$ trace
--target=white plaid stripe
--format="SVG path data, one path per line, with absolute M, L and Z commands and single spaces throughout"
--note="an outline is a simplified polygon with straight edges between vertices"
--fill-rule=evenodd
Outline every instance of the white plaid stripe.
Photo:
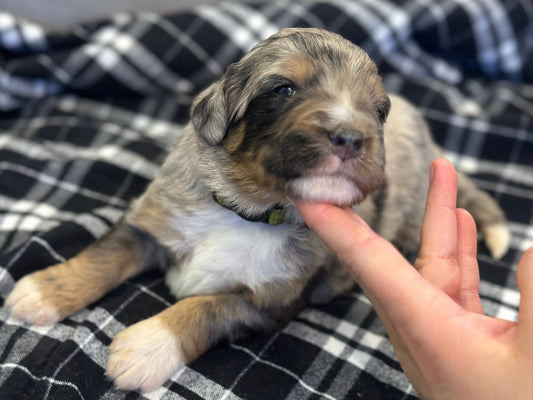
M 395 387 L 402 391 L 406 391 L 410 384 L 406 377 L 399 371 L 390 367 L 374 357 L 368 352 L 353 348 L 344 342 L 331 335 L 313 329 L 307 325 L 292 322 L 284 329 L 284 333 L 293 335 L 314 345 L 321 348 L 327 353 L 337 359 L 341 359 L 353 365 L 361 370 L 372 371 L 378 380 L 390 386 Z
M 11 363 L 4 363 L 0 365 L 0 369 L 18 369 L 23 371 L 31 378 L 36 381 L 47 381 L 50 386 L 55 385 L 61 385 L 66 386 L 74 390 L 78 394 L 80 399 L 86 399 L 81 393 L 77 387 L 71 383 L 67 381 L 62 381 L 58 380 L 48 377 L 36 376 L 27 368 L 23 366 L 17 364 Z M 49 393 L 45 394 L 46 397 Z
M 239 349 L 249 354 L 253 357 L 255 362 L 263 363 L 274 368 L 282 371 L 286 374 L 294 378 L 298 382 L 298 386 L 309 392 L 310 394 L 319 396 L 326 399 L 331 400 L 336 400 L 336 398 L 326 393 L 316 390 L 311 386 L 306 383 L 306 382 L 291 371 L 284 368 L 271 362 L 261 359 L 261 357 L 255 354 L 248 349 L 235 344 L 231 347 Z M 223 399 L 227 398 L 226 395 Z
M 0 11 L 0 42 L 5 48 L 17 50 L 22 47 L 26 46 L 33 50 L 40 51 L 46 50 L 48 46 L 47 45 L 44 31 L 40 26 L 36 24 L 21 18 L 17 18 L 10 13 Z

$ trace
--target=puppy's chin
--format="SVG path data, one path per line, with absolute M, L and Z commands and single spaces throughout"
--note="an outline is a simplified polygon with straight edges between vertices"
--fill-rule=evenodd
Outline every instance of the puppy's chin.
M 315 170 L 291 181 L 288 186 L 291 197 L 307 201 L 316 202 L 325 202 L 334 204 L 340 206 L 349 206 L 358 204 L 364 200 L 366 195 L 357 184 L 354 179 L 356 166 L 353 161 L 344 162 L 337 156 L 330 154 L 324 160 Z
M 364 196 L 359 188 L 347 177 L 340 174 L 324 175 L 308 176 L 295 179 L 289 185 L 290 193 L 296 198 L 301 199 L 306 201 L 331 203 L 340 206 L 345 206 L 357 204 L 364 200 Z

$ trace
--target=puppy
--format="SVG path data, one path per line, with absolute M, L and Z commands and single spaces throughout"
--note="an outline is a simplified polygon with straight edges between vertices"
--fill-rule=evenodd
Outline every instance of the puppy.
M 355 206 L 358 213 L 381 235 L 406 252 L 417 250 L 430 164 L 439 152 L 418 112 L 402 98 L 387 95 L 375 65 L 361 49 L 338 35 L 315 29 L 285 29 L 258 44 L 245 58 L 227 68 L 225 75 L 198 95 L 191 110 L 191 119 L 145 194 L 133 202 L 123 217 L 110 232 L 69 261 L 26 276 L 16 284 L 5 304 L 15 317 L 37 325 L 50 325 L 86 307 L 127 279 L 151 268 L 165 267 L 168 286 L 179 301 L 162 312 L 126 329 L 111 342 L 107 372 L 118 388 L 150 391 L 159 387 L 181 367 L 221 341 L 238 339 L 250 331 L 266 331 L 284 324 L 301 307 L 302 299 L 321 304 L 353 286 L 353 281 L 303 221 L 292 203 L 296 199 Z M 500 257 L 508 247 L 509 236 L 503 213 L 493 200 L 461 175 L 459 182 L 459 206 L 471 210 L 494 256 Z

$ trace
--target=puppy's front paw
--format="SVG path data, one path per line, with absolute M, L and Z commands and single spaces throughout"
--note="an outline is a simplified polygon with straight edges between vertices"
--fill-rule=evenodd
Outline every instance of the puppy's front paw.
M 11 313 L 15 317 L 24 321 L 37 325 L 52 325 L 61 319 L 58 309 L 51 304 L 46 297 L 46 291 L 42 288 L 40 276 L 34 273 L 23 278 L 15 285 L 13 290 L 5 301 L 5 306 Z
M 185 364 L 180 345 L 178 339 L 160 322 L 157 316 L 137 323 L 126 329 L 116 336 L 109 348 L 110 354 L 107 366 L 107 376 L 114 380 L 117 388 L 125 390 L 140 390 L 144 393 L 152 391 L 158 388 Z

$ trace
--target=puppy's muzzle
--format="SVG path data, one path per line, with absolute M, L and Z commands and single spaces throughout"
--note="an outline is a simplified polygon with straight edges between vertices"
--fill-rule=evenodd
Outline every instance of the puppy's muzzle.
M 364 137 L 362 133 L 358 131 L 354 131 L 341 129 L 333 132 L 329 133 L 329 137 L 331 142 L 333 146 L 333 153 L 343 160 L 346 160 L 356 158 L 359 154 L 363 146 L 364 141 Z

